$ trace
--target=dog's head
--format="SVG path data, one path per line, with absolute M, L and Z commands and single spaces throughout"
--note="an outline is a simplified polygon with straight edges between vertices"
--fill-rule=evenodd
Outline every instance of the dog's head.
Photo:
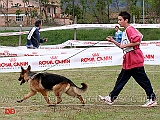
M 30 64 L 27 69 L 24 69 L 21 65 L 21 70 L 19 79 L 18 80 L 20 81 L 20 85 L 21 85 L 27 81 L 27 83 L 30 78 L 29 77 L 29 73 L 31 69 L 31 68 Z

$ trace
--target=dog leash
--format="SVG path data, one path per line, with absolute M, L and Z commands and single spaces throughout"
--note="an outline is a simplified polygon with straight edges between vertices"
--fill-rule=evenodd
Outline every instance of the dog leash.
M 73 57 L 86 50 L 90 48 L 91 47 L 92 47 L 101 42 L 102 41 L 99 41 L 93 44 L 94 45 L 89 46 L 86 48 L 76 53 L 65 59 L 65 60 L 69 59 Z M 48 68 L 37 73 L 30 77 L 32 80 L 37 74 L 42 73 L 57 65 L 58 64 L 60 63 L 56 63 L 56 64 L 50 67 L 48 67 Z

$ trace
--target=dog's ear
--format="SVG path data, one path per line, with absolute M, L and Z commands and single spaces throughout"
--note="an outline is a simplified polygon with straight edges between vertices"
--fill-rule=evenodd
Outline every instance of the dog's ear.
M 31 66 L 29 65 L 27 69 L 29 72 L 31 70 Z
M 23 73 L 24 69 L 21 65 L 21 70 Z
M 25 73 L 25 69 L 21 66 L 21 74 L 24 74 Z

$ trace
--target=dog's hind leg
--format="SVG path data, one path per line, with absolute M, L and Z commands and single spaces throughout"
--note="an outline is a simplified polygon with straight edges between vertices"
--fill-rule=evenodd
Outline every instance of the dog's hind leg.
M 70 85 L 67 83 L 62 83 L 55 85 L 53 89 L 54 91 L 55 96 L 57 97 L 57 101 L 56 104 L 58 104 L 62 101 L 61 96 L 61 95 L 67 91 L 69 89 Z
M 61 93 L 60 88 L 56 87 L 55 89 L 54 87 L 54 93 L 57 98 L 56 103 L 54 104 L 58 104 L 63 100 L 61 99 L 62 91 Z
M 76 93 L 75 92 L 73 87 L 70 87 L 66 93 L 67 94 L 70 96 L 71 96 L 75 97 L 79 99 L 83 105 L 85 104 L 83 99 L 81 95 L 79 95 Z
M 31 90 L 31 91 L 20 100 L 16 101 L 20 103 L 21 102 L 22 102 L 28 98 L 36 94 L 36 92 Z
M 80 100 L 83 105 L 85 104 L 83 99 L 82 96 L 77 94 L 76 97 Z

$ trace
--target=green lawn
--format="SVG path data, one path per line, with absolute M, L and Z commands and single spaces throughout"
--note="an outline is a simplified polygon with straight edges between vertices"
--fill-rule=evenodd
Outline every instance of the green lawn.
M 20 99 L 25 94 L 29 91 L 28 87 L 28 83 L 26 83 L 21 86 L 20 87 L 18 79 L 19 77 L 19 73 L 0 73 L 0 95 L 1 93 L 0 100 L 0 119 L 5 120 L 152 120 L 159 120 L 160 116 L 159 112 L 160 108 L 159 106 L 150 108 L 142 108 L 140 105 L 144 104 L 146 99 L 145 93 L 143 89 L 131 78 L 121 92 L 118 98 L 113 106 L 109 106 L 98 100 L 98 94 L 104 95 L 108 95 L 113 88 L 117 77 L 120 71 L 121 66 L 114 66 L 108 67 L 109 66 L 105 67 L 90 68 L 76 69 L 61 70 L 51 71 L 47 71 L 49 72 L 59 74 L 69 78 L 79 87 L 81 82 L 85 82 L 88 83 L 89 87 L 88 91 L 82 95 L 85 101 L 86 106 L 81 106 L 79 100 L 75 98 L 70 97 L 64 94 L 62 97 L 63 102 L 55 107 L 47 107 L 46 103 L 43 98 L 39 93 L 32 97 L 21 103 L 16 103 L 16 100 Z M 159 104 L 160 90 L 160 66 L 151 66 L 147 65 L 145 67 L 147 74 L 151 81 L 152 85 L 157 96 L 157 100 Z M 5 108 L 14 108 L 17 112 L 14 114 L 4 114 Z M 56 96 L 51 92 L 48 94 L 51 100 L 54 101 Z
M 115 30 L 113 29 L 77 29 L 76 35 L 76 39 L 79 40 L 99 41 L 107 41 L 104 39 L 108 36 L 114 36 L 115 32 Z M 42 39 L 43 38 L 48 38 L 48 41 L 42 44 L 50 45 L 53 45 L 60 44 L 67 41 L 68 40 L 73 40 L 74 38 L 74 31 L 73 29 L 69 29 L 67 30 L 57 30 L 45 31 L 40 33 Z M 159 33 L 160 35 L 160 29 L 155 28 L 155 29 L 148 28 L 142 29 L 143 28 L 139 29 L 138 29 L 143 35 L 143 41 L 158 40 L 160 40 Z M 19 36 L 0 36 L 0 45 L 5 46 L 18 46 L 19 44 Z M 25 34 L 26 35 L 22 35 L 22 38 L 21 45 L 26 45 L 26 39 L 27 35 Z M 1 32 L 10 32 L 8 31 L 0 31 Z M 11 32 L 13 32 L 12 30 Z

